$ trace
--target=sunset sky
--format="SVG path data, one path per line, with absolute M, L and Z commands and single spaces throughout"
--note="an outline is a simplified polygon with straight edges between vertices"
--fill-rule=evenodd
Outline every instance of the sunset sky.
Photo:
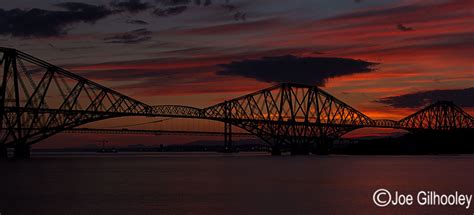
M 16 0 L 3 2 L 0 11 L 0 46 L 16 48 L 149 104 L 178 104 L 203 107 L 268 87 L 278 82 L 299 82 L 316 85 L 374 119 L 400 119 L 434 100 L 452 100 L 472 115 L 474 110 L 474 1 L 466 0 L 336 0 L 117 0 L 78 0 L 74 2 L 54 0 Z M 286 63 L 295 63 L 294 69 L 282 69 Z M 308 64 L 321 66 L 308 68 Z

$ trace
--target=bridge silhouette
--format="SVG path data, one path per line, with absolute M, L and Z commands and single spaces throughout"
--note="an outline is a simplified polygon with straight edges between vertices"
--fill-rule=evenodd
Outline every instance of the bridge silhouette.
M 14 148 L 16 158 L 29 157 L 30 146 L 63 131 L 92 132 L 101 132 L 101 129 L 90 130 L 76 127 L 92 122 L 113 118 L 129 116 L 192 118 L 219 121 L 224 123 L 224 148 L 232 151 L 232 134 L 232 127 L 239 127 L 260 138 L 272 148 L 272 154 L 277 155 L 286 149 L 295 154 L 306 154 L 310 152 L 321 154 L 326 154 L 332 141 L 353 130 L 365 127 L 392 128 L 403 129 L 415 132 L 424 131 L 447 132 L 461 130 L 474 131 L 474 118 L 451 102 L 441 101 L 430 105 L 398 121 L 388 120 L 374 120 L 316 86 L 284 83 L 205 108 L 200 108 L 178 105 L 159 105 L 155 106 L 144 103 L 61 68 L 17 50 L 8 48 L 0 48 L 1 59 L 0 64 L 3 70 L 0 91 L 0 157 L 7 157 L 7 148 Z M 144 133 L 153 131 L 103 129 L 102 132 L 117 133 Z M 207 135 L 220 135 L 211 132 Z

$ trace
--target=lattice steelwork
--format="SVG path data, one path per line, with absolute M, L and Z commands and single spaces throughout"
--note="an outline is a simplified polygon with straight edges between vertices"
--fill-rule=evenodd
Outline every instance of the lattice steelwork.
M 13 146 L 20 152 L 27 152 L 30 145 L 64 130 L 68 130 L 86 123 L 120 116 L 136 116 L 194 118 L 213 120 L 224 122 L 225 144 L 231 144 L 232 126 L 237 126 L 259 137 L 272 146 L 274 153 L 278 154 L 283 150 L 288 149 L 295 153 L 306 153 L 312 150 L 324 153 L 329 142 L 352 130 L 363 127 L 374 127 L 397 128 L 412 130 L 437 130 L 474 129 L 474 118 L 450 102 L 439 102 L 429 106 L 399 121 L 387 120 L 373 120 L 317 87 L 297 84 L 282 84 L 202 109 L 178 105 L 168 105 L 150 106 L 134 99 L 19 51 L 7 48 L 0 48 L 0 65 L 3 70 L 0 83 L 0 157 L 5 154 L 7 146 Z
M 410 129 L 441 130 L 468 129 L 474 129 L 474 118 L 464 111 L 459 107 L 455 105 L 451 102 L 441 101 L 443 102 L 437 102 L 433 104 L 428 106 L 421 110 L 399 121 L 398 123 L 401 128 Z
M 2 54 L 1 63 L 3 69 L 0 92 L 0 144 L 6 145 L 25 146 L 35 143 L 63 130 L 93 121 L 119 116 L 144 114 L 149 110 L 149 106 L 143 103 L 69 72 L 19 51 L 12 49 L 0 48 Z
M 204 109 L 206 118 L 220 120 L 224 120 L 236 126 L 241 127 L 258 136 L 273 147 L 276 153 L 283 148 L 290 148 L 294 151 L 308 152 L 316 146 L 329 140 L 337 138 L 350 131 L 365 126 L 371 126 L 375 123 L 370 118 L 327 93 L 317 87 L 297 84 L 281 84 L 270 88 L 238 98 L 215 105 Z
M 383 120 L 374 120 L 374 122 L 373 127 L 388 128 L 400 128 L 399 123 L 398 121 L 382 119 Z
M 202 112 L 203 113 L 202 109 L 187 106 L 177 105 L 156 105 L 158 106 L 154 106 L 149 110 L 152 110 L 148 113 L 151 115 L 158 116 L 174 117 L 187 118 L 202 118 L 203 116 Z

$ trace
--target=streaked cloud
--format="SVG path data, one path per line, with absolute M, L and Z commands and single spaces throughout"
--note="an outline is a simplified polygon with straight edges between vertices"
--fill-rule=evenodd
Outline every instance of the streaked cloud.
M 171 6 L 186 5 L 191 3 L 193 1 L 191 0 L 154 0 L 159 4 L 165 6 Z
M 133 19 L 125 21 L 130 24 L 143 25 L 145 25 L 150 24 L 148 22 L 141 20 L 136 19 Z
M 110 5 L 115 9 L 132 13 L 136 13 L 144 11 L 152 8 L 153 7 L 150 3 L 146 2 L 141 2 L 141 0 L 114 0 L 116 1 L 112 1 Z
M 128 32 L 117 34 L 116 35 L 104 38 L 105 43 L 127 43 L 125 44 L 137 43 L 149 40 L 151 39 L 152 32 L 145 28 L 141 28 L 143 29 L 139 29 Z
M 377 103 L 381 103 L 389 105 L 394 107 L 401 108 L 412 108 L 421 107 L 433 103 L 437 101 L 451 101 L 457 105 L 464 107 L 474 107 L 474 87 L 462 89 L 440 90 L 435 90 L 418 92 L 396 96 L 387 97 L 376 100 Z
M 186 6 L 176 6 L 172 7 L 169 7 L 164 9 L 160 8 L 156 8 L 153 12 L 153 14 L 159 17 L 164 17 L 177 15 L 182 13 L 188 9 L 188 7 Z
M 472 62 L 474 44 L 472 22 L 472 2 L 464 0 L 391 1 L 393 0 L 332 2 L 297 0 L 293 1 L 275 0 L 271 5 L 264 1 L 150 0 L 118 0 L 113 2 L 145 4 L 150 8 L 138 7 L 140 12 L 129 12 L 126 8 L 120 9 L 108 4 L 113 0 L 106 0 L 103 4 L 109 14 L 93 21 L 68 21 L 57 26 L 62 37 L 46 42 L 27 37 L 13 38 L 10 33 L 0 33 L 6 37 L 0 43 L 15 46 L 20 43 L 21 49 L 55 63 L 74 66 L 81 74 L 139 98 L 150 96 L 182 95 L 189 99 L 220 91 L 233 95 L 267 86 L 274 82 L 286 81 L 318 84 L 348 103 L 359 105 L 361 110 L 376 112 L 382 116 L 386 111 L 382 108 L 393 108 L 392 116 L 398 114 L 395 108 L 372 102 L 378 98 L 443 89 L 457 89 L 473 87 Z M 375 71 L 350 72 L 343 68 L 329 74 L 318 68 L 311 72 L 303 69 L 293 72 L 305 77 L 300 80 L 282 75 L 253 74 L 242 72 L 224 75 L 220 74 L 226 69 L 215 65 L 227 65 L 248 60 L 261 60 L 267 57 L 278 57 L 292 55 L 297 58 L 316 57 L 337 58 L 380 63 Z M 35 3 L 30 6 L 45 11 L 73 13 L 80 11 L 71 7 L 60 8 L 44 3 Z M 9 8 L 30 8 L 24 5 L 17 6 L 11 1 Z M 96 47 L 88 50 L 87 56 L 80 47 Z M 242 83 L 250 86 L 228 86 L 237 83 Z M 30 9 L 14 9 L 26 12 Z

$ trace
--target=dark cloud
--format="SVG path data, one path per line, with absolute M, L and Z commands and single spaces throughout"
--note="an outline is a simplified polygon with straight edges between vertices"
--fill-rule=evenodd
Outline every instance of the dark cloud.
M 402 24 L 399 24 L 396 26 L 398 30 L 403 31 L 413 31 L 414 29 L 415 28 L 408 27 Z
M 218 72 L 219 75 L 236 75 L 255 79 L 259 81 L 268 82 L 287 82 L 298 83 L 322 86 L 326 83 L 327 79 L 340 76 L 356 73 L 368 72 L 373 70 L 372 66 L 377 65 L 375 63 L 359 60 L 340 58 L 318 57 L 298 57 L 290 55 L 285 56 L 273 57 L 266 57 L 255 60 L 248 60 L 238 61 L 220 65 L 224 70 Z
M 205 7 L 213 5 L 217 5 L 216 9 L 220 9 L 230 14 L 232 18 L 236 21 L 247 21 L 247 13 L 240 11 L 239 8 L 235 5 L 230 4 L 230 0 L 226 0 L 222 2 L 217 4 L 211 0 L 154 0 L 158 4 L 153 13 L 155 15 L 159 17 L 166 17 L 171 16 L 178 15 L 184 12 L 191 7 L 196 6 L 203 6 Z
M 71 12 L 87 12 L 92 13 L 88 15 L 95 15 L 92 17 L 89 18 L 91 19 L 95 19 L 102 18 L 102 17 L 99 12 L 103 12 L 110 11 L 104 6 L 100 6 L 92 5 L 84 3 L 76 2 L 65 2 L 61 3 L 55 4 L 55 6 L 66 9 Z M 84 16 L 81 18 L 86 19 Z
M 67 34 L 67 28 L 69 25 L 81 22 L 89 23 L 93 23 L 113 13 L 113 12 L 104 6 L 99 6 L 82 3 L 70 2 L 66 2 L 64 3 L 56 4 L 56 6 L 65 9 L 65 11 L 53 11 L 34 8 L 29 10 L 16 9 L 8 10 L 0 9 L 0 31 L 0 35 L 11 35 L 15 37 L 40 37 L 57 36 Z
M 145 28 L 141 28 L 143 29 L 139 29 L 132 31 L 123 33 L 115 35 L 115 36 L 104 38 L 105 42 L 108 43 L 125 43 L 129 44 L 133 43 L 137 43 L 149 40 L 152 38 L 151 35 L 153 33 Z
M 433 103 L 437 101 L 451 101 L 455 104 L 464 107 L 474 107 L 474 87 L 464 89 L 444 90 L 436 90 L 419 92 L 397 96 L 389 97 L 382 98 L 375 101 L 375 102 L 389 105 L 393 107 L 402 108 L 414 108 L 424 106 Z
M 171 16 L 180 14 L 187 10 L 191 5 L 200 6 L 209 6 L 213 4 L 213 0 L 154 0 L 158 3 L 158 7 L 153 12 L 156 16 L 163 17 Z M 229 3 L 229 0 L 225 0 L 224 2 L 216 5 L 220 5 L 219 8 L 232 15 L 232 18 L 236 21 L 245 21 L 247 18 L 247 13 L 240 11 L 238 7 Z
M 222 8 L 229 12 L 232 12 L 238 9 L 238 7 L 234 5 L 229 4 L 225 4 L 221 6 L 223 7 Z
M 164 17 L 177 15 L 182 13 L 188 9 L 187 5 L 191 4 L 191 0 L 156 0 L 156 1 L 161 7 L 156 8 L 153 12 L 153 14 L 159 17 Z
M 160 17 L 164 17 L 176 15 L 183 13 L 189 7 L 185 6 L 177 6 L 175 7 L 171 7 L 163 9 L 162 8 L 158 8 L 154 10 L 153 14 Z
M 234 14 L 234 20 L 237 21 L 241 20 L 244 21 L 246 20 L 246 15 L 247 17 L 246 13 L 238 12 Z
M 191 0 L 156 0 L 157 3 L 162 5 L 165 6 L 171 6 L 186 5 L 191 3 Z
M 194 0 L 194 2 L 197 6 L 198 5 L 208 6 L 212 4 L 212 1 L 210 0 Z
M 229 1 L 226 1 L 225 4 L 222 5 L 222 8 L 227 12 L 234 15 L 233 16 L 233 17 L 235 21 L 245 21 L 247 18 L 247 14 L 246 12 L 242 12 L 236 5 L 230 4 L 229 5 Z
M 121 11 L 124 11 L 132 13 L 136 13 L 147 10 L 153 7 L 152 5 L 146 2 L 141 2 L 141 0 L 130 0 L 124 1 L 114 0 L 110 5 L 114 8 Z
M 143 25 L 147 25 L 148 23 L 148 22 L 141 20 L 127 20 L 127 23 L 132 24 Z

